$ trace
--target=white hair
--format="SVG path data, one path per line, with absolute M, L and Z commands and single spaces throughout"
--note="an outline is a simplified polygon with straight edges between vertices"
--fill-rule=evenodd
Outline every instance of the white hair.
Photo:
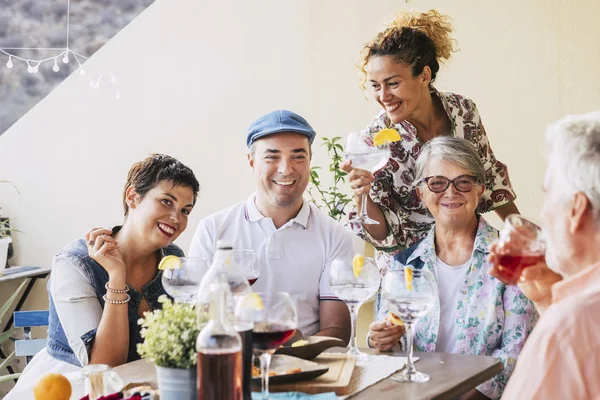
M 563 191 L 563 196 L 570 196 L 578 192 L 583 193 L 591 203 L 596 221 L 600 223 L 600 112 L 594 112 L 589 114 L 568 116 L 550 125 L 546 132 L 546 142 L 548 149 L 548 162 L 552 172 L 560 182 L 560 187 Z
M 416 161 L 415 168 L 415 177 L 414 184 L 419 185 L 425 177 L 427 165 L 428 161 L 433 158 L 437 158 L 443 161 L 455 164 L 470 171 L 477 178 L 477 182 L 481 184 L 485 184 L 486 175 L 484 166 L 476 149 L 469 141 L 465 139 L 446 136 L 438 136 L 426 143 Z

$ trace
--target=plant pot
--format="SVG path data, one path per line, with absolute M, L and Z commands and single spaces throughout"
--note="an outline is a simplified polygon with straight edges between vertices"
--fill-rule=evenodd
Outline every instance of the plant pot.
M 197 378 L 196 368 L 188 369 L 179 369 L 156 366 L 157 378 L 161 400 L 197 400 L 197 386 L 196 382 Z
M 0 238 L 0 276 L 3 275 L 7 261 L 7 256 L 9 244 L 12 242 L 12 238 L 8 237 L 2 237 L 4 238 Z

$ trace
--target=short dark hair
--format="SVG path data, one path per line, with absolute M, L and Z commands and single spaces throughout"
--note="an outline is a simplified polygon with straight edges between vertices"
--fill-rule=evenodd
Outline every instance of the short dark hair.
M 123 193 L 123 197 L 124 215 L 127 216 L 129 212 L 129 206 L 127 205 L 126 196 L 127 191 L 130 187 L 134 187 L 136 192 L 143 198 L 149 191 L 155 187 L 162 181 L 166 180 L 172 182 L 174 186 L 186 186 L 191 188 L 194 193 L 194 205 L 200 188 L 200 185 L 191 169 L 172 157 L 167 155 L 155 153 L 140 161 L 134 164 L 129 171 Z

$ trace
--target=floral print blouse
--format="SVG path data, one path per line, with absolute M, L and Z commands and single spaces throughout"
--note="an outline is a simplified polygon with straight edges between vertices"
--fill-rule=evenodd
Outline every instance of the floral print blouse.
M 433 223 L 433 219 L 416 194 L 413 184 L 415 176 L 415 163 L 424 144 L 417 137 L 416 128 L 406 120 L 394 125 L 383 110 L 365 130 L 372 135 L 385 128 L 394 128 L 400 133 L 402 140 L 391 144 L 391 156 L 388 165 L 376 173 L 370 195 L 383 212 L 391 234 L 383 240 L 376 240 L 359 224 L 351 224 L 352 231 L 371 244 L 378 250 L 389 253 L 388 257 L 380 255 L 388 259 L 396 253 L 405 249 L 424 237 Z M 483 195 L 478 209 L 480 213 L 488 212 L 515 200 L 516 196 L 510 182 L 506 166 L 495 158 L 475 104 L 472 100 L 454 93 L 441 93 L 432 87 L 432 94 L 440 99 L 451 123 L 451 135 L 469 140 L 479 152 L 486 171 L 486 189 Z
M 498 231 L 480 217 L 471 259 L 456 307 L 456 353 L 462 354 L 488 355 L 499 359 L 504 365 L 504 371 L 476 388 L 490 399 L 499 399 L 513 371 L 520 351 L 538 319 L 538 315 L 532 302 L 524 296 L 517 286 L 508 286 L 488 274 L 490 266 L 486 260 L 489 253 L 488 247 L 498 236 Z M 422 241 L 408 249 L 396 255 L 395 259 L 401 264 L 429 270 L 437 281 L 436 270 L 435 230 L 433 226 Z M 435 352 L 440 319 L 440 304 L 438 299 L 432 311 L 418 321 L 415 327 L 414 347 L 416 351 Z M 387 305 L 378 297 L 377 308 L 378 320 L 383 320 L 387 313 Z

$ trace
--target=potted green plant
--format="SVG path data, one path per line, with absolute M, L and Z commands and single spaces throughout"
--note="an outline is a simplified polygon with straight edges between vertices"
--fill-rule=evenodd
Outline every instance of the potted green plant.
M 340 169 L 340 164 L 344 161 L 342 156 L 344 149 L 340 143 L 341 137 L 335 137 L 331 139 L 327 137 L 322 137 L 322 146 L 326 147 L 331 161 L 329 165 L 329 170 L 333 175 L 333 181 L 328 188 L 322 183 L 319 174 L 320 167 L 316 166 L 312 167 L 310 173 L 310 181 L 311 185 L 308 190 L 311 201 L 335 220 L 340 221 L 342 217 L 346 215 L 345 208 L 352 201 L 352 197 L 341 191 L 341 186 L 346 183 L 346 175 L 348 174 Z
M 8 265 L 7 261 L 12 255 L 12 241 L 11 232 L 18 232 L 18 230 L 11 228 L 9 218 L 3 218 L 0 214 L 0 276 L 4 274 L 4 270 Z M 12 182 L 8 181 L 0 180 L 0 183 L 8 183 L 12 184 L 16 191 L 19 193 L 18 189 Z
M 137 350 L 141 357 L 155 364 L 157 372 L 157 378 L 161 400 L 193 400 L 197 399 L 196 386 L 196 351 L 195 347 L 200 325 L 207 322 L 209 318 L 207 314 L 198 314 L 195 306 L 187 303 L 173 302 L 164 294 L 158 300 L 162 305 L 162 309 L 146 312 L 139 322 L 142 327 L 141 335 L 145 342 L 137 345 Z

